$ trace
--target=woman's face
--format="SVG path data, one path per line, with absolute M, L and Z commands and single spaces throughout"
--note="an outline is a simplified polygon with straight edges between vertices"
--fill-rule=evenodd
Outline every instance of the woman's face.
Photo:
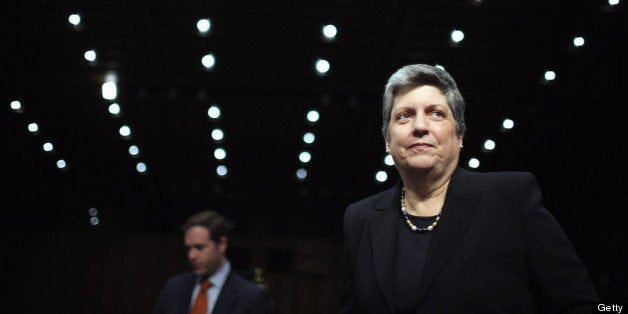
M 394 160 L 397 168 L 402 173 L 417 172 L 428 172 L 443 173 L 448 170 L 452 171 L 457 165 L 462 142 L 462 136 L 458 137 L 456 133 L 456 125 L 455 120 L 444 95 L 437 87 L 427 85 L 416 87 L 409 87 L 399 90 L 393 101 L 389 132 L 389 138 L 386 142 L 386 146 Z

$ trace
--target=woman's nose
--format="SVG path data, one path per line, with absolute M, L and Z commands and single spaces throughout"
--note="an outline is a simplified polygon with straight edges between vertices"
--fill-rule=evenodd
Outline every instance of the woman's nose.
M 423 135 L 428 132 L 428 123 L 427 118 L 420 114 L 417 114 L 414 119 L 413 122 L 413 134 L 416 135 Z

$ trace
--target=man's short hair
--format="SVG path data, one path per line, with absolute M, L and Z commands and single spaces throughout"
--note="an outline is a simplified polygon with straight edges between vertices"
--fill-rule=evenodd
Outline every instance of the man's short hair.
M 218 243 L 221 237 L 227 237 L 227 232 L 226 221 L 224 217 L 218 213 L 214 211 L 202 211 L 195 214 L 190 217 L 183 223 L 181 227 L 181 231 L 185 234 L 190 228 L 197 226 L 206 227 L 209 231 L 210 239 Z

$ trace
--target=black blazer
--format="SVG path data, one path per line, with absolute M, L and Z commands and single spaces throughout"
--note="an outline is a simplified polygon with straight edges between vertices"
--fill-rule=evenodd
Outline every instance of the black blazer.
M 458 168 L 452 176 L 439 223 L 428 250 L 418 293 L 417 313 L 591 313 L 591 304 L 599 301 L 588 277 L 587 272 L 564 233 L 551 214 L 543 207 L 541 193 L 535 178 L 529 173 L 475 173 Z M 394 265 L 400 207 L 401 182 L 395 187 L 350 205 L 345 212 L 344 224 L 345 250 L 343 270 L 344 286 L 341 302 L 341 313 L 394 313 Z
M 227 277 L 219 295 L 214 309 L 212 314 L 264 314 L 271 313 L 271 304 L 265 292 L 252 283 L 244 279 L 231 271 Z M 185 314 L 189 313 L 191 300 L 193 291 L 196 281 L 196 274 L 189 272 L 170 278 L 161 291 L 152 314 Z

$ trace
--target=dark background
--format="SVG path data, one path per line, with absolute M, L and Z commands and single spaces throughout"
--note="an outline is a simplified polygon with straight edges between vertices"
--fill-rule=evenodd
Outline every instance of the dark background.
M 467 102 L 467 132 L 460 165 L 466 168 L 469 157 L 480 159 L 478 171 L 529 170 L 539 179 L 548 207 L 574 244 L 603 302 L 626 302 L 626 188 L 625 137 L 627 18 L 624 2 L 612 7 L 601 1 L 210 1 L 11 1 L 0 4 L 0 66 L 2 77 L 0 96 L 0 233 L 3 249 L 0 312 L 99 313 L 148 313 L 162 284 L 169 276 L 187 269 L 177 228 L 186 217 L 200 209 L 215 209 L 226 215 L 234 225 L 229 255 L 237 271 L 250 278 L 255 267 L 262 268 L 278 313 L 326 313 L 336 311 L 341 286 L 342 218 L 346 205 L 390 186 L 399 178 L 393 168 L 383 165 L 384 145 L 380 132 L 381 93 L 388 76 L 402 65 L 413 63 L 441 64 L 454 76 Z M 112 118 L 100 90 L 107 73 L 116 73 L 121 116 Z M 228 176 L 218 178 L 212 150 L 219 145 L 227 149 Z M 321 26 L 332 23 L 340 30 L 334 42 L 322 39 Z M 198 18 L 210 18 L 213 26 L 207 36 L 199 36 L 195 26 Z M 329 60 L 332 70 L 322 77 L 313 68 L 318 57 Z M 217 57 L 216 68 L 206 72 L 199 60 L 210 51 Z M 215 122 L 205 114 L 211 103 L 220 106 L 223 116 Z M 226 139 L 218 145 L 209 136 L 214 126 L 224 129 Z M 448 36 L 456 28 L 466 33 L 463 42 L 454 45 Z M 308 110 L 317 109 L 322 117 L 315 125 L 304 120 Z M 119 137 L 118 128 L 127 122 L 134 132 L 129 140 Z M 506 116 L 516 121 L 513 131 L 500 132 L 500 124 Z M 488 154 L 481 149 L 485 138 L 494 139 L 498 147 Z M 81 13 L 82 24 L 75 28 L 66 21 L 71 13 Z M 92 65 L 83 58 L 84 51 L 95 49 L 99 58 Z M 304 166 L 297 157 L 305 148 L 312 153 L 312 161 Z M 309 130 L 317 136 L 313 145 L 305 145 L 300 138 Z M 126 152 L 131 143 L 140 146 L 140 158 L 133 158 Z M 89 208 L 98 208 L 99 225 L 90 225 Z M 374 177 L 378 170 L 387 170 L 390 179 L 380 184 Z M 25 129 L 30 122 L 38 122 L 41 131 L 34 136 Z M 297 180 L 294 172 L 302 166 L 308 170 L 307 180 Z M 546 70 L 556 71 L 557 79 L 548 83 L 542 80 Z M 9 109 L 11 100 L 20 100 L 24 109 L 18 113 Z M 45 153 L 41 147 L 47 140 L 55 144 L 54 154 Z M 138 160 L 149 165 L 145 175 L 134 171 Z M 571 42 L 577 35 L 585 38 L 585 46 L 575 48 Z M 69 163 L 63 172 L 54 164 L 61 157 Z

